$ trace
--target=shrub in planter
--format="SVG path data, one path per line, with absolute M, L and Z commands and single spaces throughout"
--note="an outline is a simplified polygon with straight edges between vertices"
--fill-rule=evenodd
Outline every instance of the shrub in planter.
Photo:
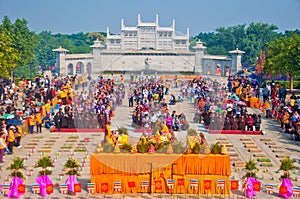
M 103 147 L 103 152 L 113 152 L 114 150 L 114 145 L 112 145 L 112 144 L 108 142 L 104 144 Z
M 222 150 L 222 147 L 218 141 L 217 143 L 212 145 L 211 150 L 211 154 L 221 154 Z
M 123 146 L 122 144 L 120 148 L 121 152 L 130 152 L 132 148 L 133 147 L 129 144 L 123 144 Z
M 184 152 L 185 148 L 181 142 L 179 142 L 175 144 L 172 144 L 174 154 L 175 153 L 179 153 L 179 154 Z

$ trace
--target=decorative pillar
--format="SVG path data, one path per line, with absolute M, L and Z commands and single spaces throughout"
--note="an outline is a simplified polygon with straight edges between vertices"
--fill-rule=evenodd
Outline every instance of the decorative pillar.
M 238 71 L 242 70 L 242 66 L 241 61 L 242 54 L 243 54 L 246 52 L 239 50 L 237 47 L 236 50 L 229 51 L 230 55 L 231 53 L 232 59 L 232 64 L 230 73 L 232 74 L 236 74 Z
M 102 45 L 101 41 L 100 41 L 97 39 L 92 46 L 89 46 L 92 48 L 93 60 L 91 71 L 91 73 L 97 74 L 103 71 L 102 66 L 101 58 L 102 54 L 102 50 L 106 48 L 104 47 L 106 46 Z M 101 66 L 98 68 L 94 68 L 94 66 Z
M 204 55 L 204 51 L 206 48 L 201 41 L 197 41 L 199 42 L 196 42 L 196 46 L 193 47 L 193 48 L 195 51 L 195 65 L 194 72 L 197 73 L 203 74 L 203 70 L 202 61 Z
M 55 63 L 56 68 L 58 68 L 59 77 L 60 76 L 66 76 L 67 74 L 67 69 L 68 71 L 67 67 L 68 67 L 66 64 L 65 59 L 66 53 L 70 50 L 65 49 L 60 46 L 59 48 L 51 50 L 56 53 L 56 65 Z

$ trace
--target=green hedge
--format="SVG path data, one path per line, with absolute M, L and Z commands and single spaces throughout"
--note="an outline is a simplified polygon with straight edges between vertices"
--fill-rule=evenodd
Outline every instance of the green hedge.
M 290 89 L 290 81 L 274 81 L 275 83 L 276 85 L 276 83 L 283 84 L 285 85 L 287 89 Z M 293 88 L 296 89 L 300 89 L 300 81 L 298 80 L 294 80 L 293 83 Z M 262 88 L 266 86 L 266 84 L 270 82 L 271 84 L 272 80 L 267 80 L 265 81 L 261 84 L 261 86 Z

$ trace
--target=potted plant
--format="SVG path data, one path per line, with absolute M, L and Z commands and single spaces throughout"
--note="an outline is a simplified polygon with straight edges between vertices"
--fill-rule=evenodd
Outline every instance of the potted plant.
M 20 195 L 25 193 L 25 186 L 23 180 L 25 177 L 23 173 L 19 170 L 26 170 L 26 168 L 24 165 L 24 161 L 23 159 L 19 157 L 15 157 L 13 160 L 13 161 L 7 169 L 11 171 L 10 175 L 12 178 L 11 182 L 10 183 L 10 189 L 8 195 L 8 197 L 15 198 L 19 198 L 20 196 Z
M 137 145 L 137 151 L 140 153 L 147 153 L 149 150 L 149 148 L 151 144 L 149 141 L 148 143 L 146 139 L 143 135 L 138 142 Z
M 197 136 L 197 132 L 196 129 L 192 128 L 189 128 L 187 134 L 189 136 Z
M 114 145 L 108 142 L 104 144 L 103 147 L 103 152 L 109 152 L 109 153 L 114 151 Z
M 127 128 L 126 128 L 122 126 L 120 127 L 119 127 L 117 131 L 120 133 L 118 134 L 123 134 L 128 135 L 127 130 L 128 132 Z
M 292 197 L 293 193 L 292 189 L 293 185 L 290 179 L 290 174 L 291 170 L 295 169 L 294 162 L 295 164 L 296 160 L 292 159 L 291 160 L 289 156 L 286 156 L 282 161 L 280 166 L 279 171 L 284 171 L 284 173 L 280 178 L 282 181 L 281 187 L 285 187 L 285 191 L 284 192 L 279 191 L 279 196 L 284 196 L 282 197 L 288 198 Z
M 201 150 L 201 144 L 200 143 L 196 143 L 192 149 L 191 150 L 192 153 L 195 154 L 199 154 Z
M 182 143 L 183 142 L 180 142 L 172 144 L 174 154 L 175 153 L 180 154 L 184 152 L 185 148 Z
M 79 163 L 75 160 L 71 158 L 70 157 L 64 165 L 64 168 L 67 170 L 66 173 L 68 176 L 68 180 L 67 178 L 66 184 L 68 185 L 68 189 L 71 193 L 75 193 L 74 189 L 74 185 L 77 184 L 78 184 L 77 177 L 81 175 L 79 173 L 80 167 Z
M 288 156 L 286 157 L 282 160 L 279 170 L 280 171 L 284 171 L 284 173 L 285 174 L 281 175 L 280 180 L 282 180 L 286 178 L 290 179 L 290 171 L 296 168 L 294 165 L 295 161 L 295 160 L 290 159 L 290 157 Z
M 128 134 L 127 130 L 128 132 L 127 128 L 123 127 L 119 127 L 117 131 L 118 131 L 119 134 L 118 139 L 118 143 L 121 144 L 128 144 Z
M 255 162 L 252 158 L 251 156 L 250 159 L 247 163 L 246 162 L 245 168 L 247 171 L 245 177 L 251 177 L 257 179 L 256 173 L 259 169 L 258 170 L 257 166 Z
M 132 148 L 133 147 L 129 144 L 123 144 L 123 146 L 122 144 L 120 148 L 122 152 L 130 152 Z
M 246 175 L 244 176 L 246 177 L 245 182 L 243 185 L 243 190 L 244 188 L 245 192 L 247 198 L 251 198 L 256 195 L 256 191 L 259 191 L 260 189 L 260 183 L 257 179 L 256 173 L 258 170 L 257 166 L 254 160 L 250 156 L 250 160 L 246 163 L 245 168 L 247 171 Z
M 39 173 L 39 177 L 36 178 L 36 182 L 40 185 L 40 194 L 44 197 L 53 192 L 53 184 L 51 180 L 51 179 L 47 176 L 52 174 L 52 171 L 49 169 L 47 168 L 54 166 L 50 157 L 49 156 L 45 156 L 41 158 L 40 158 L 34 167 L 37 168 L 42 168 L 41 172 L 40 170 Z
M 217 143 L 213 144 L 211 148 L 211 153 L 214 154 L 221 154 L 222 150 L 222 147 L 218 141 Z

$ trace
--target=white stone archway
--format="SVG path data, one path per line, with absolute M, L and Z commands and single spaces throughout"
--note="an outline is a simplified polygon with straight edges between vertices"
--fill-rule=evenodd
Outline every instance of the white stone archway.
M 84 69 L 84 64 L 81 62 L 77 62 L 76 67 L 76 74 L 83 74 L 85 72 Z
M 71 63 L 69 63 L 67 67 L 67 74 L 70 75 L 74 75 L 74 65 Z

